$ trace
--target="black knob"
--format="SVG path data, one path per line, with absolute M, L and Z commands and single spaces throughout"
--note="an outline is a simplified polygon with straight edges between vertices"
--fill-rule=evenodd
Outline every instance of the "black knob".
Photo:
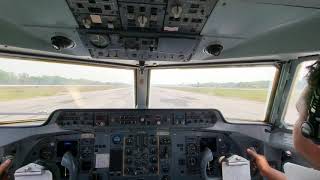
M 131 138 L 127 138 L 126 141 L 126 145 L 131 145 L 133 143 L 133 139 Z
M 125 153 L 126 151 L 126 155 L 131 155 L 132 154 L 132 150 L 130 149 L 126 149 Z
M 169 158 L 168 147 L 165 146 L 161 151 L 160 155 L 161 159 L 168 159 Z
M 169 171 L 169 166 L 170 165 L 166 164 L 162 166 L 162 172 L 164 173 L 168 173 Z
M 188 161 L 190 166 L 195 166 L 196 165 L 196 161 L 198 161 L 193 157 L 191 157 L 191 159 L 190 157 Z
M 187 150 L 188 154 L 195 154 L 197 151 L 197 145 L 195 144 L 190 144 L 187 146 Z
M 151 157 L 150 160 L 151 163 L 157 163 L 158 160 L 157 157 Z
M 152 166 L 150 169 L 151 174 L 152 173 L 156 173 L 158 169 L 156 166 Z
M 138 171 L 134 171 L 133 174 L 137 176 L 139 173 Z
M 150 142 L 152 145 L 156 145 L 157 143 L 157 139 L 154 137 L 152 137 L 150 141 Z
M 170 144 L 170 139 L 168 138 L 163 138 L 160 140 L 160 144 L 165 145 L 166 144 Z
M 167 175 L 166 175 L 162 177 L 161 180 L 169 180 L 169 176 Z
M 125 174 L 131 174 L 132 172 L 131 168 L 127 168 L 129 167 L 125 168 Z
M 151 148 L 150 151 L 151 154 L 156 154 L 157 151 L 156 148 Z

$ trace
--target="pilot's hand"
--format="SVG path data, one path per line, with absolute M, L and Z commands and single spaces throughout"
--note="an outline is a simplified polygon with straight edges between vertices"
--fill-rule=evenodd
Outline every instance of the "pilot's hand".
M 247 149 L 247 153 L 252 157 L 256 164 L 259 170 L 261 175 L 265 177 L 269 180 L 287 180 L 285 174 L 277 170 L 272 168 L 269 164 L 265 156 L 259 154 L 253 149 L 255 148 L 249 148 L 251 149 Z
M 256 165 L 259 170 L 261 175 L 264 176 L 268 176 L 270 172 L 272 169 L 269 164 L 265 157 L 265 156 L 258 154 L 253 148 L 249 148 L 248 150 L 247 148 L 247 152 L 249 156 L 251 156 L 256 164 Z
M 7 174 L 7 170 L 8 170 L 12 162 L 12 161 L 8 159 L 9 160 L 7 160 L 0 165 L 0 180 L 8 180 L 9 178 Z

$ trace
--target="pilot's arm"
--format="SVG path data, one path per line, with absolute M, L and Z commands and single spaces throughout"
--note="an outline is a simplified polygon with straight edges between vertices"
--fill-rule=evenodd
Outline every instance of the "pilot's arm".
M 0 180 L 8 180 L 9 178 L 7 174 L 7 170 L 8 170 L 10 166 L 12 161 L 8 159 L 9 160 L 7 160 L 3 163 L 0 165 Z
M 285 180 L 287 179 L 284 173 L 281 172 L 271 167 L 265 157 L 265 156 L 258 154 L 253 150 L 251 149 L 247 149 L 247 153 L 253 158 L 259 170 L 261 175 L 265 177 L 269 180 Z

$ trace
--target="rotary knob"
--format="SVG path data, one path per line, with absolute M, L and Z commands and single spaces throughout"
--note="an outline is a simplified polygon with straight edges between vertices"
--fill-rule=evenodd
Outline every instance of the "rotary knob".
M 188 163 L 189 161 L 190 166 L 195 166 L 196 165 L 196 161 L 197 161 L 194 157 L 190 157 L 192 158 L 189 158 Z
M 132 150 L 130 149 L 126 149 L 125 153 L 126 151 L 126 155 L 131 155 L 132 154 Z
M 157 163 L 158 160 L 157 157 L 153 156 L 155 157 L 151 157 L 150 160 L 151 163 Z
M 176 19 L 181 17 L 182 11 L 182 6 L 178 5 L 177 5 L 173 7 L 172 7 L 171 11 L 174 16 L 175 19 L 176 17 Z
M 90 29 L 92 24 L 92 21 L 88 18 L 84 18 L 82 21 L 83 26 L 87 29 Z
M 129 167 L 125 168 L 125 174 L 131 174 L 132 172 L 131 168 L 127 168 Z
M 96 126 L 104 127 L 105 126 L 105 122 L 101 121 L 97 121 L 99 122 L 96 122 Z
M 168 149 L 169 148 L 165 147 L 161 150 L 160 157 L 163 159 L 168 159 L 169 157 Z
M 152 166 L 150 169 L 151 174 L 152 173 L 156 173 L 158 169 L 156 166 Z
M 166 164 L 162 166 L 162 172 L 164 173 L 168 173 L 169 171 L 169 166 L 170 165 Z
M 145 119 L 146 118 L 142 117 L 140 119 L 141 124 L 144 124 L 145 123 Z
M 145 16 L 139 16 L 138 19 L 137 18 L 140 27 L 143 28 L 145 27 L 148 21 L 148 18 Z
M 133 139 L 131 138 L 127 138 L 126 141 L 126 145 L 131 145 L 133 143 Z
M 150 151 L 151 154 L 156 154 L 157 151 L 156 148 L 151 148 Z
M 157 140 L 156 137 L 152 137 L 150 141 L 150 142 L 152 145 L 156 145 L 157 144 Z
M 169 176 L 167 175 L 166 175 L 162 177 L 161 180 L 169 180 Z

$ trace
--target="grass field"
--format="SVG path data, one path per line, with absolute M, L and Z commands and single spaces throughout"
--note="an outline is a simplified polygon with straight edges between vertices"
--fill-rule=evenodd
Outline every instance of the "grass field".
M 111 89 L 118 88 L 121 86 L 117 86 L 105 85 L 103 86 L 0 86 L 0 102 L 3 101 L 9 101 L 23 99 L 27 99 L 37 97 L 41 97 L 59 95 L 68 94 L 78 92 L 86 92 L 93 91 L 106 90 Z
M 201 87 L 162 87 L 165 88 L 173 89 L 177 90 L 191 92 L 209 95 L 215 96 L 228 97 L 234 97 L 242 99 L 257 101 L 261 102 L 265 102 L 268 94 L 268 90 L 266 89 L 250 89 L 230 88 L 221 88 Z

